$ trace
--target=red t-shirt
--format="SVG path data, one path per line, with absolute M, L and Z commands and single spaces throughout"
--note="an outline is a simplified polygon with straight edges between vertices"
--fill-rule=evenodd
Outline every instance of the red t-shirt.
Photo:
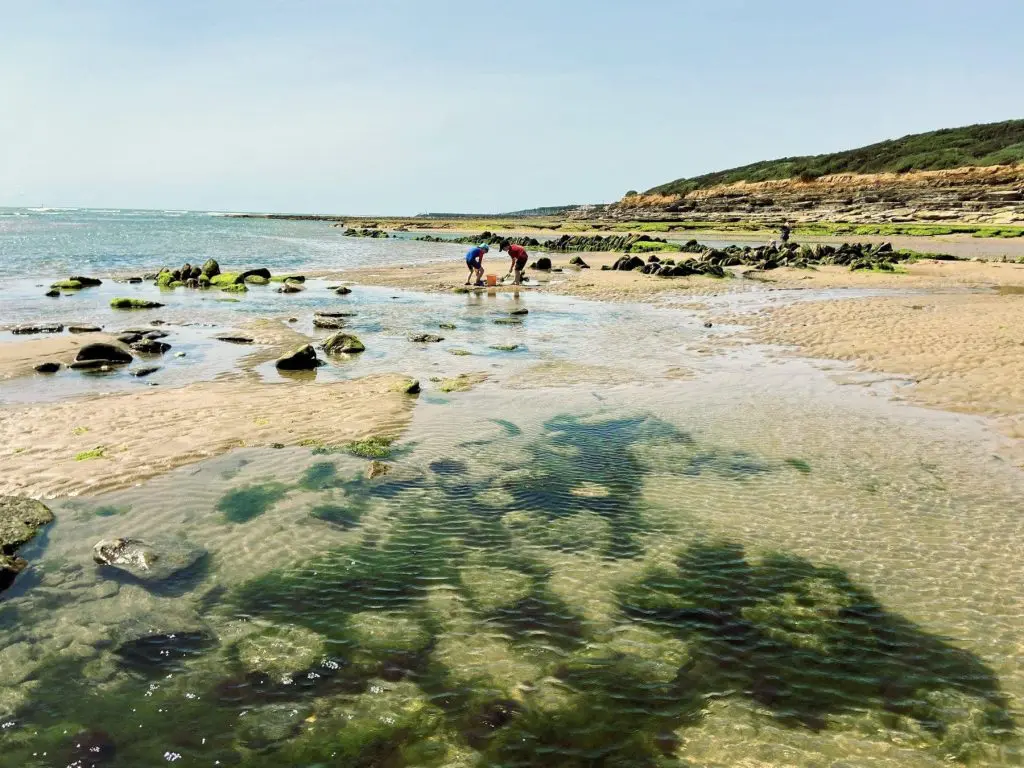
M 515 244 L 511 244 L 508 249 L 508 253 L 510 257 L 518 261 L 524 261 L 528 258 L 528 254 L 523 247 Z

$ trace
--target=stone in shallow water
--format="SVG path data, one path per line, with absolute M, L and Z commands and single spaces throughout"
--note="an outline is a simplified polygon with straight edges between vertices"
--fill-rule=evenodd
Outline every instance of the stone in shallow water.
M 144 582 L 156 582 L 165 580 L 194 565 L 207 554 L 205 549 L 181 539 L 158 537 L 149 541 L 129 538 L 120 538 L 99 541 L 94 547 L 93 556 L 96 563 L 116 568 Z
M 238 732 L 240 742 L 250 749 L 263 750 L 297 735 L 303 722 L 310 712 L 307 705 L 271 704 L 249 711 L 241 720 Z
M 410 336 L 410 341 L 418 343 L 438 343 L 445 340 L 443 337 L 437 335 L 424 333 L 425 334 L 418 334 Z
M 43 333 L 61 333 L 65 327 L 61 324 L 57 323 L 44 323 L 40 324 L 27 324 L 17 326 L 11 329 L 12 334 L 23 335 Z
M 356 336 L 342 332 L 338 332 L 327 338 L 323 343 L 323 347 L 326 352 L 333 354 L 353 354 L 365 351 L 365 346 Z
M 276 368 L 280 370 L 313 370 L 324 363 L 317 357 L 316 352 L 311 345 L 306 344 L 286 354 L 277 360 L 275 364 Z
M 132 369 L 128 372 L 133 376 L 141 378 L 148 376 L 160 370 L 160 366 L 154 366 L 144 366 Z
M 214 339 L 230 343 L 241 344 L 250 344 L 254 342 L 254 338 L 241 334 L 224 333 L 220 334 L 215 334 Z
M 298 626 L 275 626 L 244 638 L 236 644 L 239 662 L 247 672 L 262 672 L 279 682 L 284 678 L 311 668 L 326 657 L 325 637 L 315 632 Z
M 343 318 L 316 315 L 313 320 L 314 327 L 325 329 L 337 329 L 344 328 L 346 323 Z
M 74 334 L 99 332 L 103 330 L 100 326 L 92 325 L 82 324 L 80 325 L 72 325 L 68 326 L 68 331 Z
M 76 362 L 98 361 L 100 360 L 112 363 L 122 363 L 126 364 L 132 362 L 133 356 L 128 352 L 119 346 L 102 342 L 98 342 L 84 345 L 78 352 L 76 356 Z
M 61 363 L 53 361 L 48 361 L 37 364 L 33 367 L 36 372 L 48 374 L 56 373 L 62 367 Z
M 460 579 L 474 605 L 480 610 L 486 613 L 509 608 L 529 596 L 532 590 L 532 579 L 528 574 L 504 568 L 481 565 L 463 567 L 460 571 Z
M 133 350 L 145 354 L 163 354 L 171 348 L 170 344 L 149 338 L 144 338 L 130 345 Z

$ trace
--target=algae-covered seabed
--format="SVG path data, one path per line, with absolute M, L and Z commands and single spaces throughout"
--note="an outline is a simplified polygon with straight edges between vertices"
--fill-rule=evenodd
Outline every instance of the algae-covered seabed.
M 400 313 L 443 312 L 459 329 L 425 350 L 402 339 L 352 364 L 369 372 L 414 366 L 443 375 L 486 371 L 491 377 L 469 391 L 444 394 L 427 378 L 411 423 L 386 460 L 389 472 L 368 480 L 368 459 L 320 448 L 247 448 L 108 494 L 54 502 L 58 521 L 26 554 L 35 566 L 0 603 L 0 760 L 3 765 L 377 765 L 734 766 L 1020 764 L 1024 696 L 1020 472 L 997 458 L 1001 441 L 977 419 L 893 404 L 874 387 L 837 386 L 805 361 L 765 359 L 757 349 L 720 348 L 691 313 L 526 297 L 531 313 L 520 327 L 489 323 L 487 299 L 403 296 Z M 89 560 L 94 541 L 116 535 L 186 538 L 209 551 L 206 558 L 168 582 L 148 586 L 98 570 Z

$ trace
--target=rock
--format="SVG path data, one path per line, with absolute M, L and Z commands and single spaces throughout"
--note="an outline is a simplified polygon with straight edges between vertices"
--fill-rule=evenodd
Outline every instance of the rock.
M 277 293 L 290 294 L 298 293 L 304 291 L 304 287 L 298 283 L 292 282 L 286 282 L 277 289 Z
M 80 283 L 83 287 L 94 287 L 103 284 L 101 279 L 82 276 L 72 276 L 67 279 Z
M 280 275 L 272 277 L 272 282 L 291 282 L 304 283 L 306 280 L 305 276 L 301 275 L 287 275 L 283 276 Z
M 367 479 L 374 479 L 378 477 L 386 475 L 390 470 L 390 466 L 380 461 L 374 460 L 369 463 L 366 474 Z
M 287 321 L 290 323 L 294 323 L 298 322 L 298 318 L 296 317 L 289 317 Z
M 303 722 L 309 713 L 308 705 L 294 705 L 290 703 L 277 703 L 263 706 L 249 711 L 238 727 L 238 737 L 241 744 L 251 750 L 265 751 L 277 744 L 295 736 L 300 732 Z
M 163 354 L 171 348 L 171 345 L 167 343 L 148 338 L 145 338 L 130 345 L 133 350 L 145 354 Z
M 356 336 L 342 332 L 338 332 L 327 338 L 323 343 L 323 349 L 330 354 L 348 354 L 359 353 L 365 351 L 365 346 Z
M 245 283 L 236 283 L 224 285 L 221 288 L 221 292 L 230 293 L 243 293 L 248 291 Z
M 443 337 L 432 334 L 428 334 L 419 334 L 410 336 L 410 341 L 420 343 L 437 343 L 443 341 Z
M 242 669 L 249 673 L 266 674 L 276 682 L 311 669 L 328 656 L 325 637 L 310 630 L 299 626 L 282 625 L 271 627 L 245 637 L 236 644 L 237 657 Z
M 457 326 L 451 323 L 440 323 L 438 328 L 445 330 L 456 330 Z
M 17 326 L 11 329 L 12 334 L 22 335 L 42 333 L 61 333 L 64 329 L 64 325 L 57 323 L 44 323 L 42 324 L 29 324 Z
M 351 311 L 328 311 L 318 310 L 314 312 L 315 316 L 338 318 L 343 318 L 354 317 L 358 313 Z
M 132 362 L 133 356 L 128 352 L 119 346 L 103 342 L 96 342 L 83 346 L 78 352 L 76 356 L 76 362 L 81 362 L 99 360 L 125 364 Z
M 530 311 L 526 308 L 517 308 L 510 311 L 509 314 L 512 316 L 518 316 L 527 315 Z
M 633 255 L 634 256 L 624 256 L 619 259 L 613 264 L 612 269 L 620 271 L 630 271 L 643 268 L 645 266 L 645 262 L 637 256 Z
M 51 289 L 45 293 L 45 296 L 53 298 L 54 297 L 60 297 L 61 294 L 59 290 Z
M 553 267 L 549 257 L 540 257 L 530 265 L 531 268 L 539 270 L 549 270 Z
M 34 366 L 34 370 L 39 373 L 50 374 L 58 372 L 62 366 L 60 362 L 48 361 L 46 362 L 40 363 Z
M 160 370 L 160 366 L 154 366 L 145 366 L 132 369 L 129 372 L 132 376 L 140 378 L 148 376 Z
M 68 367 L 74 370 L 87 370 L 105 372 L 112 370 L 112 366 L 122 365 L 123 363 L 115 361 L 96 359 L 98 360 L 74 361 Z
M 575 256 L 570 259 L 569 264 L 576 266 L 582 269 L 588 269 L 589 265 L 579 256 Z
M 280 370 L 307 370 L 314 369 L 324 363 L 318 358 L 314 349 L 311 345 L 306 344 L 288 353 L 277 360 L 275 364 L 276 368 Z
M 214 339 L 230 343 L 239 344 L 250 344 L 254 342 L 253 338 L 248 336 L 239 334 L 224 333 L 222 334 L 218 334 L 213 336 Z
M 203 273 L 201 267 L 197 266 L 193 266 L 190 271 L 189 278 L 194 280 L 198 280 Z
M 268 281 L 270 280 L 272 276 L 269 269 L 263 268 L 248 270 L 238 274 L 235 280 L 235 284 L 241 284 L 245 282 L 248 277 L 257 276 L 264 278 Z
M 142 334 L 135 332 L 124 332 L 120 335 L 116 337 L 118 341 L 124 344 L 130 345 L 137 342 L 143 338 Z
M 412 395 L 419 394 L 421 391 L 421 386 L 419 380 L 413 380 L 405 389 L 405 393 Z
M 133 298 L 116 298 L 111 300 L 110 304 L 111 308 L 118 309 L 151 309 L 164 307 L 164 305 L 160 303 L 152 301 Z
M 348 295 L 352 293 L 351 289 L 346 286 L 341 286 L 333 290 L 335 290 L 336 295 Z
M 346 324 L 344 319 L 319 315 L 315 315 L 313 319 L 313 326 L 318 328 L 334 330 L 344 328 Z
M 200 287 L 199 280 L 194 278 L 190 278 L 184 282 L 184 287 L 192 289 L 196 289 Z
M 270 283 L 269 279 L 264 277 L 261 275 L 250 275 L 245 278 L 245 283 L 255 285 L 266 285 Z
M 177 351 L 174 356 L 177 358 L 182 358 L 186 357 L 186 352 L 182 351 Z
M 221 272 L 219 264 L 214 258 L 209 258 L 203 265 L 201 269 L 201 273 L 208 278 L 212 278 L 220 274 Z
M 709 328 L 713 327 L 713 323 L 709 321 L 705 321 L 703 325 L 705 328 Z
M 51 284 L 50 288 L 56 290 L 56 289 L 69 290 L 78 290 L 84 287 L 81 283 L 75 280 L 71 280 L 69 279 L 56 282 Z
M 0 496 L 0 591 L 10 586 L 16 575 L 27 567 L 26 561 L 15 555 L 17 548 L 34 538 L 39 528 L 53 521 L 54 515 L 47 506 L 36 500 L 14 496 Z
M 494 324 L 505 325 L 521 325 L 523 321 L 520 317 L 506 317 L 502 318 L 498 318 L 494 320 Z
M 70 325 L 67 330 L 71 333 L 75 334 L 82 333 L 93 333 L 102 331 L 101 326 L 91 325 Z
M 207 554 L 203 548 L 176 537 L 153 538 L 147 541 L 125 537 L 99 541 L 93 548 L 93 558 L 96 563 L 118 569 L 143 582 L 154 582 L 163 581 L 194 565 Z

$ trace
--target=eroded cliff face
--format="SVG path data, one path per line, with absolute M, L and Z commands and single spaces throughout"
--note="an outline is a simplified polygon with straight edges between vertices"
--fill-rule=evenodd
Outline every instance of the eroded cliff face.
M 683 196 L 633 195 L 607 207 L 601 214 L 611 218 L 637 220 L 740 221 L 774 223 L 787 219 L 794 222 L 847 222 L 863 224 L 917 222 L 1007 224 L 1024 225 L 1024 165 L 1010 166 L 972 167 L 935 171 L 875 174 L 838 174 L 805 181 L 796 179 L 750 183 L 743 182 L 693 191 Z

